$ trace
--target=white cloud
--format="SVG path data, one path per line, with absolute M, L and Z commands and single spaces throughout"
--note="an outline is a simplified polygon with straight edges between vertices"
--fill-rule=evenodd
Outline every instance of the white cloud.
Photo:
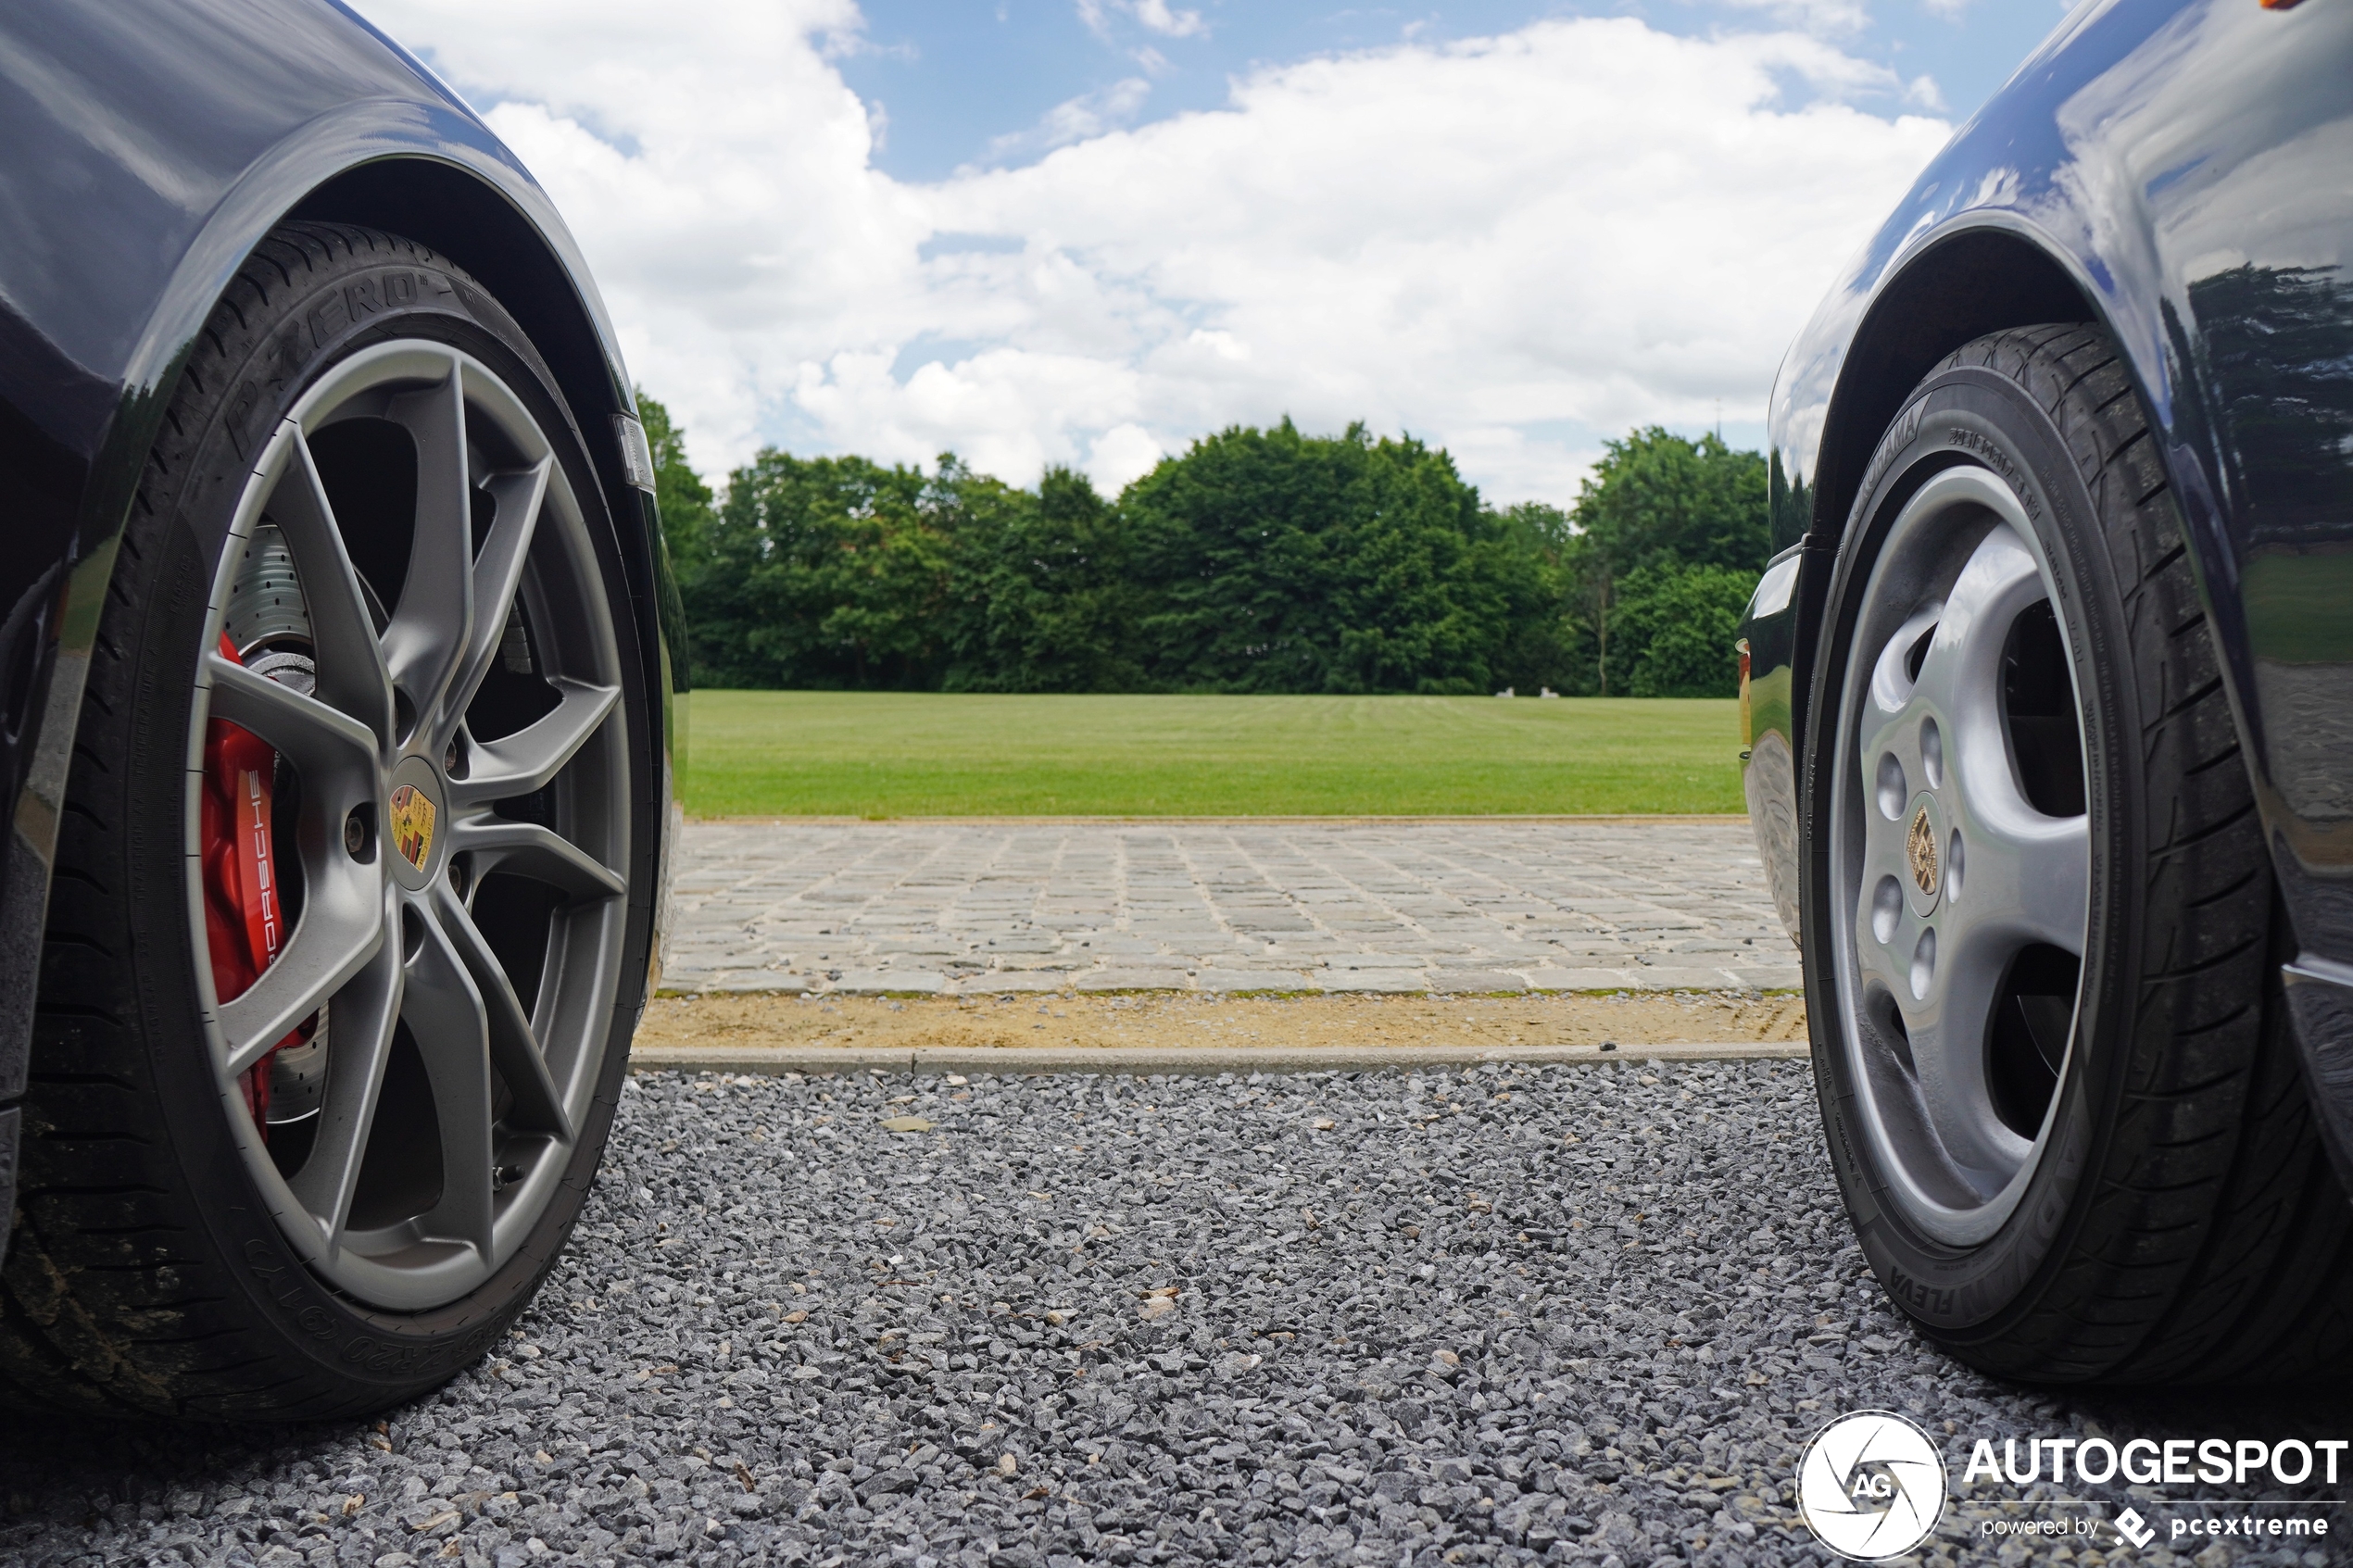
M 1820 35 L 1834 36 L 1858 33 L 1869 21 L 1868 6 L 1860 0 L 1728 0 L 1729 4 L 1745 9 L 1763 11 L 1778 21 Z M 1947 0 L 1926 0 L 1931 6 Z
M 1205 25 L 1199 12 L 1191 10 L 1174 10 L 1163 0 L 1136 0 L 1131 8 L 1138 20 L 1149 30 L 1166 36 L 1178 38 L 1197 35 L 1205 31 Z
M 1051 108 L 1030 130 L 994 138 L 988 147 L 989 160 L 999 163 L 1093 137 L 1133 121 L 1150 95 L 1151 84 L 1142 78 L 1126 78 L 1102 89 L 1064 101 Z
M 1174 39 L 1205 34 L 1207 26 L 1198 10 L 1171 8 L 1166 0 L 1077 0 L 1076 11 L 1081 22 L 1100 38 L 1109 42 L 1111 35 L 1110 14 L 1115 11 L 1131 17 L 1148 31 Z
M 952 447 L 982 470 L 1027 483 L 1046 462 L 1074 462 L 1113 485 L 1206 431 L 1291 414 L 1307 429 L 1337 430 L 1353 417 L 1448 444 L 1497 499 L 1569 495 L 1599 436 L 1653 420 L 1686 427 L 1760 417 L 1774 364 L 1824 286 L 1947 132 L 1934 119 L 1869 113 L 1856 103 L 1904 101 L 1894 76 L 1797 32 L 1679 39 L 1627 19 L 1544 21 L 1503 37 L 1442 46 L 1414 44 L 1265 70 L 1237 82 L 1227 107 L 1115 130 L 1109 100 L 1037 163 L 907 185 L 872 168 L 873 124 L 825 52 L 859 23 L 849 0 L 725 0 L 655 12 L 621 0 L 374 0 L 371 15 L 494 107 L 489 119 L 546 183 L 577 232 L 621 328 L 633 371 L 687 424 L 698 463 L 723 470 L 764 440 L 915 461 Z
M 1126 422 L 1105 432 L 1094 439 L 1088 459 L 1082 466 L 1104 493 L 1114 494 L 1151 469 L 1166 454 L 1160 443 L 1139 425 Z

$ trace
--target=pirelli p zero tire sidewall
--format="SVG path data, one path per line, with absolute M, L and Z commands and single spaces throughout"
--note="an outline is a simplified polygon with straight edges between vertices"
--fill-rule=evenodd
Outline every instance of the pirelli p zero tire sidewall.
M 1804 965 L 1817 1085 L 1832 1165 L 1863 1253 L 1893 1298 L 1926 1329 L 1957 1348 L 2004 1335 L 2030 1312 L 2059 1264 L 2097 1169 L 2122 1085 L 2137 978 L 2126 956 L 2137 951 L 2129 900 L 2114 895 L 2133 884 L 2141 836 L 2133 780 L 2134 692 L 2114 675 L 2128 638 L 2090 493 L 2057 426 L 2015 381 L 1987 369 L 1955 366 L 1926 382 L 1890 427 L 1868 469 L 1828 592 L 1806 737 L 1802 916 L 1807 933 L 1832 932 L 1832 872 L 1827 813 L 1833 800 L 1841 705 L 1861 600 L 1881 542 L 1906 500 L 1935 474 L 1965 463 L 1991 470 L 2010 485 L 2036 533 L 2057 591 L 2054 606 L 2072 654 L 2083 723 L 2085 786 L 2091 819 L 2090 894 L 2076 1049 L 2059 1085 L 2048 1136 L 2017 1206 L 1990 1237 L 1966 1248 L 1934 1241 L 1906 1223 L 1871 1151 L 1842 1022 L 1833 944 L 1826 938 L 1805 944 Z
M 530 1299 L 570 1236 L 612 1123 L 646 973 L 661 791 L 649 747 L 654 718 L 618 539 L 583 443 L 537 351 L 496 300 L 433 253 L 382 234 L 300 224 L 264 244 L 193 357 L 121 546 L 84 709 L 77 782 L 120 827 L 92 840 L 93 875 L 122 877 L 118 921 L 132 955 L 115 980 L 126 1086 L 111 1112 L 125 1136 L 165 1144 L 138 1153 L 141 1183 L 177 1182 L 125 1210 L 125 1222 L 182 1229 L 187 1261 L 134 1252 L 120 1302 L 86 1273 L 70 1282 L 72 1334 L 54 1326 L 11 1362 L 12 1380 L 46 1403 L 235 1419 L 333 1416 L 382 1408 L 434 1386 L 478 1358 Z M 476 1289 L 439 1309 L 403 1313 L 370 1308 L 323 1285 L 294 1251 L 233 1139 L 197 1007 L 183 847 L 186 756 L 206 602 L 253 458 L 304 389 L 356 350 L 394 338 L 435 340 L 473 355 L 522 397 L 552 444 L 588 522 L 621 655 L 632 790 L 629 906 L 618 986 L 594 1093 L 555 1196 L 517 1251 Z M 11 1294 L 26 1300 L 30 1271 L 61 1273 L 94 1245 L 62 1223 L 9 1266 Z M 173 1282 L 197 1301 L 181 1309 L 180 1337 L 206 1345 L 202 1356 L 176 1352 L 139 1317 L 134 1292 L 165 1290 Z M 43 1006 L 71 1007 L 78 980 L 57 962 L 59 918 L 54 897 Z M 61 1095 L 51 1119 L 61 1140 L 106 1137 L 100 1120 Z

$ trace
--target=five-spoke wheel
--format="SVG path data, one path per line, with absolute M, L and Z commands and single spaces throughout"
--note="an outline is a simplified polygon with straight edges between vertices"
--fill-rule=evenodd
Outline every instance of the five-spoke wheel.
M 1842 700 L 1832 884 L 1844 922 L 1835 939 L 1840 997 L 1866 1116 L 1897 1202 L 1919 1229 L 1952 1245 L 1982 1239 L 2009 1213 L 2033 1164 L 2071 1041 L 2084 944 L 2091 856 L 2079 709 L 2050 568 L 2017 494 L 1999 475 L 1974 466 L 1949 469 L 1925 483 L 1895 517 L 1867 586 Z

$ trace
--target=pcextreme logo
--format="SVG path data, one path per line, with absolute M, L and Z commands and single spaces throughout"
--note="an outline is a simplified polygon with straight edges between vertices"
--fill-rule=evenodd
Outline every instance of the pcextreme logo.
M 1926 1433 L 1905 1417 L 1886 1411 L 1863 1411 L 1836 1419 L 1815 1436 L 1801 1460 L 1796 1488 L 1798 1512 L 1819 1539 L 1838 1555 L 1859 1561 L 1875 1561 L 1909 1552 L 1935 1528 L 1946 1501 L 1947 1477 L 1942 1457 Z

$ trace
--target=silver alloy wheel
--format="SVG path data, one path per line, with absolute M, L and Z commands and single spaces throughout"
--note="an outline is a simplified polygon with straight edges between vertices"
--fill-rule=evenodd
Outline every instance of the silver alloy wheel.
M 610 1032 L 625 923 L 629 791 L 620 659 L 602 572 L 579 504 L 540 424 L 501 378 L 472 356 L 414 338 L 370 346 L 327 370 L 270 437 L 241 498 L 210 599 L 188 743 L 187 890 L 195 952 L 208 951 L 199 806 L 208 721 L 230 721 L 267 740 L 294 776 L 292 811 L 282 810 L 275 862 L 300 908 L 278 957 L 246 990 L 220 1002 L 208 964 L 196 964 L 199 997 L 223 1104 L 246 1160 L 295 1251 L 334 1286 L 383 1309 L 422 1311 L 466 1296 L 512 1256 L 549 1205 L 587 1112 Z M 381 542 L 342 523 L 318 454 L 362 427 L 413 450 L 414 519 L 400 582 L 369 581 L 353 561 Z M 217 651 L 252 540 L 274 525 L 298 577 L 315 673 L 310 695 Z M 303 1021 L 318 1017 L 327 1042 L 324 1086 L 298 1160 L 257 1127 L 240 1081 Z M 484 726 L 485 684 L 527 696 Z M 401 794 L 413 857 L 396 843 L 394 798 Z
M 2072 1052 L 2090 888 L 2090 819 L 2082 803 L 2082 716 L 2048 560 L 2014 491 L 1988 470 L 1963 466 L 1931 477 L 1894 520 L 1866 587 L 1841 691 L 1831 826 L 1832 941 L 1842 1036 L 1862 1115 L 1896 1207 L 1929 1237 L 1962 1247 L 1987 1239 L 2015 1209 L 2045 1148 Z

